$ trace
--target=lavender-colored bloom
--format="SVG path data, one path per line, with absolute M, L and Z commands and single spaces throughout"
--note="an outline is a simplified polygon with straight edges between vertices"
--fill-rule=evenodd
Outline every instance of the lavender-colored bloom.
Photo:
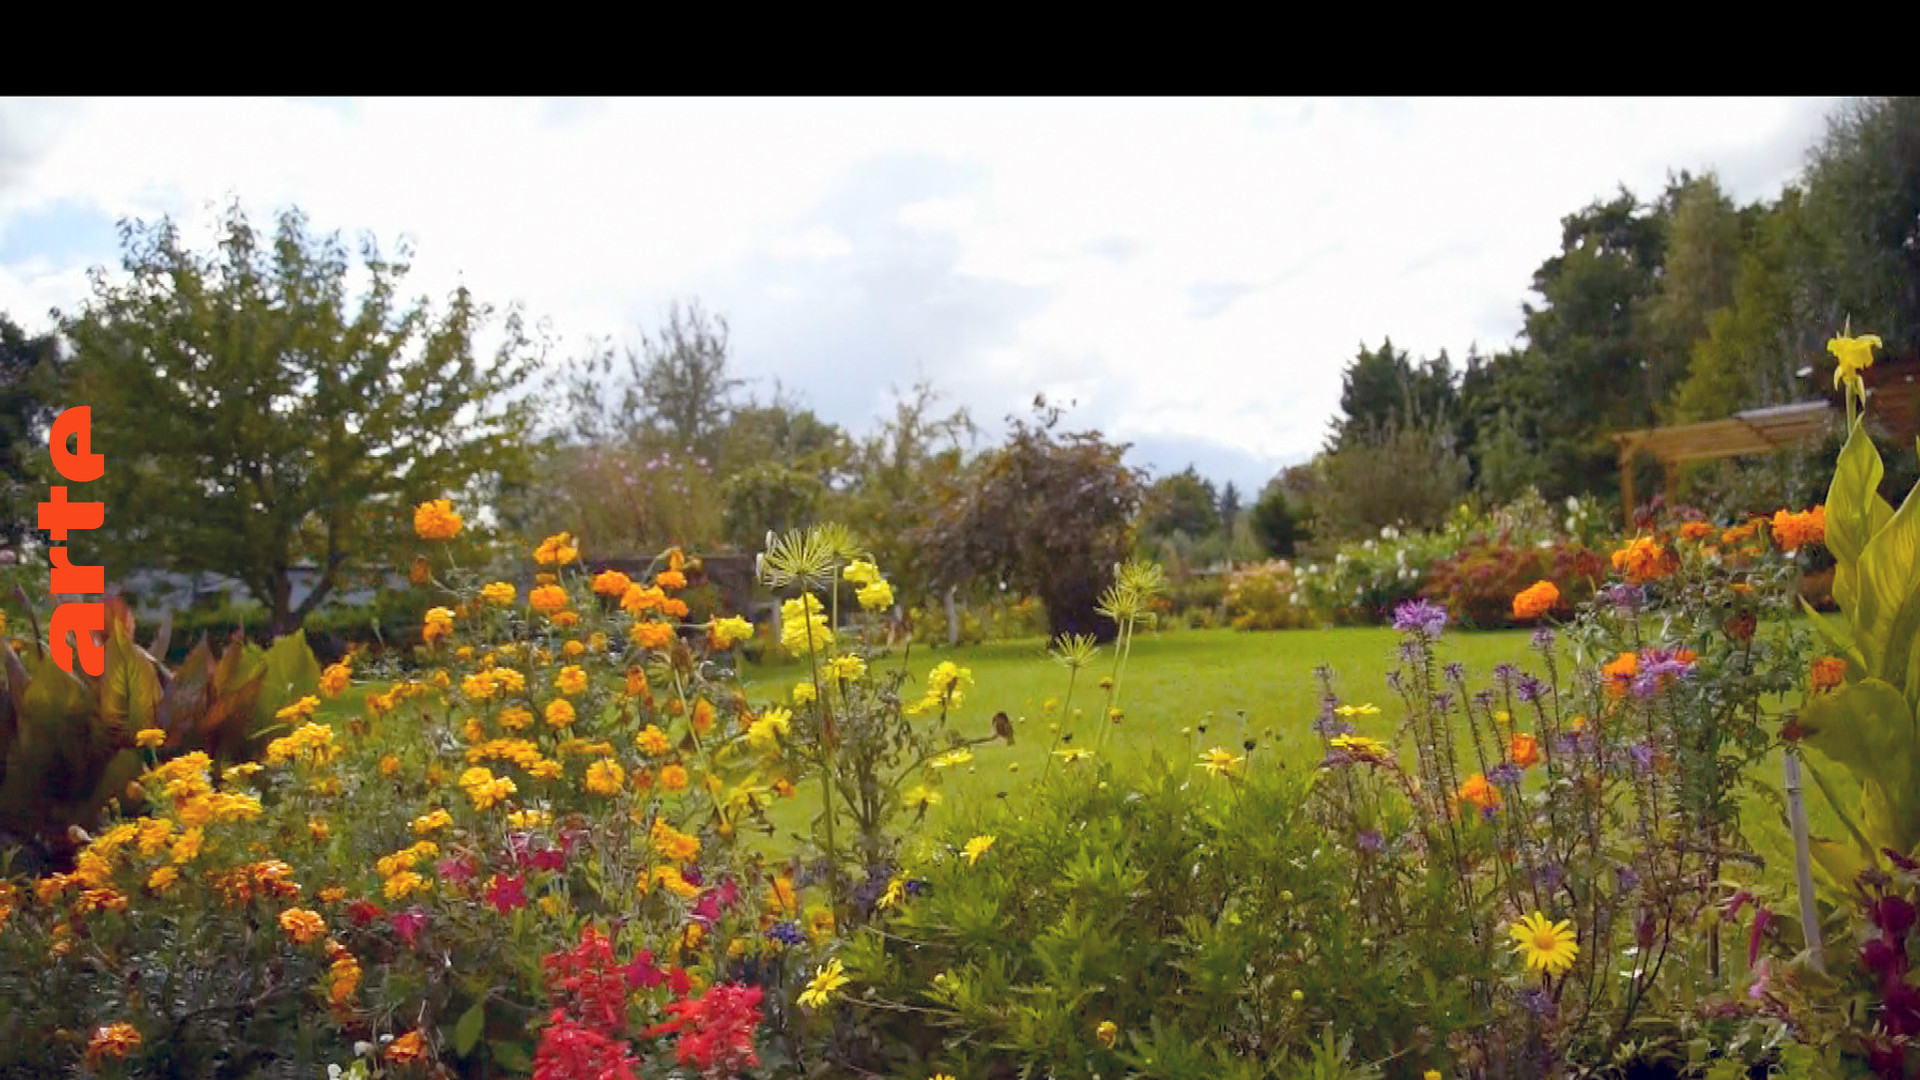
M 1555 753 L 1570 756 L 1580 754 L 1586 745 L 1583 733 L 1572 731 L 1562 731 L 1557 736 L 1554 743 Z
M 1369 829 L 1360 831 L 1356 837 L 1356 843 L 1360 850 L 1377 853 L 1384 848 L 1384 837 L 1382 833 L 1376 830 Z
M 1402 692 L 1405 684 L 1402 672 L 1398 668 L 1388 672 L 1385 678 L 1387 684 L 1390 689 L 1396 692 Z
M 929 886 L 928 882 L 924 880 L 915 879 L 909 880 L 905 883 L 905 890 L 908 896 L 915 897 L 919 896 L 926 892 Z
M 1449 692 L 1440 692 L 1433 695 L 1432 700 L 1432 705 L 1436 712 L 1445 713 L 1450 711 L 1453 705 L 1453 695 Z
M 1447 614 L 1444 608 L 1428 600 L 1421 599 L 1401 603 L 1395 608 L 1394 629 L 1403 632 L 1416 632 L 1430 639 L 1439 637 L 1447 622 Z
M 1480 808 L 1480 813 L 1484 821 L 1491 821 L 1497 816 L 1497 808 L 1492 805 L 1482 805 Z
M 1503 762 L 1490 768 L 1486 774 L 1487 780 L 1495 784 L 1511 786 L 1519 783 L 1523 775 L 1523 771 L 1517 764 L 1510 762 Z
M 1445 677 L 1450 681 L 1458 682 L 1464 680 L 1464 664 L 1455 661 L 1446 663 L 1444 670 Z
M 1644 607 L 1646 600 L 1646 591 L 1642 586 L 1627 584 L 1617 584 L 1603 591 L 1606 600 L 1617 609 L 1626 613 L 1638 612 Z
M 1541 888 L 1551 891 L 1558 888 L 1565 878 L 1565 873 L 1562 866 L 1554 862 L 1547 862 L 1537 867 L 1533 872 L 1533 879 Z
M 784 945 L 795 946 L 806 943 L 808 934 L 794 921 L 782 920 L 774 924 L 767 932 L 768 937 Z
M 1501 663 L 1494 667 L 1493 674 L 1503 688 L 1511 686 L 1519 674 L 1518 668 L 1513 663 Z
M 1549 652 L 1553 647 L 1555 640 L 1555 634 L 1550 627 L 1543 625 L 1535 628 L 1532 634 L 1531 641 L 1533 648 L 1542 652 Z
M 1550 994 L 1541 989 L 1528 989 L 1519 995 L 1520 1003 L 1525 1010 L 1537 1017 L 1544 1019 L 1552 1017 L 1557 1011 L 1556 1004 Z
M 1419 639 L 1415 637 L 1409 637 L 1399 642 L 1398 653 L 1401 663 L 1411 665 L 1420 663 L 1422 658 L 1422 647 Z
M 1646 742 L 1639 742 L 1632 745 L 1629 749 L 1629 755 L 1637 768 L 1644 771 L 1651 768 L 1654 760 L 1654 748 Z
M 1492 690 L 1481 690 L 1474 693 L 1471 699 L 1476 707 L 1484 711 L 1491 711 L 1495 700 L 1495 696 Z
M 1617 868 L 1616 873 L 1619 890 L 1624 893 L 1633 891 L 1640 882 L 1640 877 L 1636 871 L 1628 866 L 1622 865 Z
M 1337 717 L 1322 717 L 1314 722 L 1313 727 L 1318 734 L 1330 738 L 1341 735 L 1353 734 L 1356 730 L 1353 725 Z
M 1522 674 L 1517 682 L 1516 695 L 1521 701 L 1532 703 L 1539 701 L 1547 695 L 1550 691 L 1541 680 L 1530 674 Z

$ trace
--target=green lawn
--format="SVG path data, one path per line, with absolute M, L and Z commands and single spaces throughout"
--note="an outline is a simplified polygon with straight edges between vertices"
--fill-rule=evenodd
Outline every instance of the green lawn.
M 1288 766 L 1311 767 L 1322 755 L 1310 725 L 1318 713 L 1319 690 L 1311 672 L 1320 664 L 1332 665 L 1343 701 L 1380 704 L 1384 714 L 1362 729 L 1384 737 L 1399 710 L 1384 677 L 1396 663 L 1399 634 L 1385 628 L 1250 633 L 1225 630 L 1143 633 L 1137 638 L 1120 685 L 1124 721 L 1109 735 L 1103 755 L 1123 764 L 1144 759 L 1155 751 L 1192 761 L 1204 748 L 1222 744 L 1239 752 L 1245 739 L 1256 739 L 1256 757 L 1275 755 Z M 974 681 L 954 719 L 957 730 L 970 735 L 990 733 L 993 713 L 1004 710 L 1015 724 L 1015 744 L 993 743 L 977 748 L 975 763 L 951 776 L 945 788 L 948 803 L 1012 793 L 1046 767 L 1057 733 L 1072 737 L 1060 746 L 1099 746 L 1104 695 L 1097 682 L 1112 671 L 1112 651 L 1103 649 L 1094 666 L 1081 673 L 1071 704 L 1078 719 L 1042 712 L 1049 697 L 1065 702 L 1068 671 L 1045 655 L 1045 641 L 1033 639 L 949 650 L 916 648 L 906 660 L 912 679 L 902 694 L 911 694 L 934 664 L 949 659 L 972 670 Z M 1439 646 L 1441 658 L 1466 663 L 1471 683 L 1483 685 L 1493 665 L 1507 661 L 1525 664 L 1530 656 L 1527 632 L 1445 634 Z M 743 672 L 750 698 L 757 701 L 786 693 L 806 672 L 799 663 L 749 665 Z

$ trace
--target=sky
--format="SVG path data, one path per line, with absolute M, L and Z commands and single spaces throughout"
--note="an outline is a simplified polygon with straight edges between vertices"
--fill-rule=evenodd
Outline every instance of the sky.
M 118 267 L 117 221 L 173 216 L 189 237 L 210 237 L 214 208 L 237 198 L 257 224 L 294 205 L 319 229 L 413 247 L 409 291 L 442 302 L 457 285 L 544 323 L 558 357 L 583 354 L 597 341 L 636 344 L 676 300 L 694 300 L 729 320 L 735 371 L 763 401 L 778 387 L 856 434 L 873 429 L 897 392 L 925 378 L 996 436 L 1041 393 L 1073 405 L 1064 422 L 1132 445 L 1128 460 L 1162 474 L 1189 466 L 1249 493 L 1319 449 L 1337 405 L 1343 364 L 1384 337 L 1417 356 L 1498 350 L 1516 339 L 1533 270 L 1559 247 L 1560 218 L 1624 186 L 1651 198 L 1675 170 L 1714 171 L 1737 200 L 1770 199 L 1798 175 L 1835 99 L 1446 99 L 1398 100 L 1042 100 L 0 99 L 0 311 L 35 330 L 86 300 L 90 267 Z

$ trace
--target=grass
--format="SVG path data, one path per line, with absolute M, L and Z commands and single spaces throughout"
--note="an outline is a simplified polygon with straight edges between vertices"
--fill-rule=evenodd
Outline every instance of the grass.
M 1202 750 L 1218 745 L 1242 754 L 1245 739 L 1255 740 L 1254 759 L 1278 760 L 1284 767 L 1309 768 L 1323 756 L 1310 725 L 1319 712 L 1319 688 L 1311 674 L 1317 665 L 1331 665 L 1343 701 L 1379 703 L 1384 712 L 1367 731 L 1390 736 L 1386 720 L 1400 712 L 1384 678 L 1397 662 L 1398 633 L 1372 628 L 1250 633 L 1221 629 L 1139 634 L 1119 686 L 1123 720 L 1108 736 L 1102 755 L 1122 766 L 1144 761 L 1157 752 L 1176 760 L 1194 760 Z M 975 762 L 949 776 L 936 817 L 958 802 L 1010 796 L 1047 769 L 1051 748 L 1099 747 L 1106 694 L 1096 684 L 1112 671 L 1112 652 L 1106 649 L 1077 678 L 1070 716 L 1063 715 L 1069 672 L 1045 654 L 1045 642 L 1038 638 L 955 649 L 916 649 L 904 659 L 911 678 L 902 695 L 911 695 L 934 664 L 947 659 L 973 671 L 974 683 L 949 723 L 966 736 L 990 734 L 992 715 L 1004 710 L 1015 725 L 1014 744 L 990 743 L 975 749 Z M 1529 659 L 1527 632 L 1449 633 L 1439 643 L 1441 659 L 1466 663 L 1471 681 L 1483 681 L 1495 664 Z M 806 673 L 803 664 L 749 664 L 742 672 L 751 701 L 783 697 Z M 883 671 L 901 662 L 896 657 L 877 664 Z M 1051 713 L 1043 707 L 1050 698 L 1060 702 Z

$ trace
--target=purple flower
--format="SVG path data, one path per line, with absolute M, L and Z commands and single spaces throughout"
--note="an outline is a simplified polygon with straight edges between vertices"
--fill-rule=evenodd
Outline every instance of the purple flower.
M 1482 805 L 1480 808 L 1480 814 L 1484 821 L 1491 821 L 1497 816 L 1497 808 L 1493 805 Z
M 1340 735 L 1352 734 L 1356 730 L 1353 725 L 1337 717 L 1322 717 L 1314 722 L 1313 726 L 1316 732 L 1328 738 Z
M 1418 633 L 1430 639 L 1438 638 L 1445 626 L 1448 618 L 1445 609 L 1426 599 L 1406 601 L 1395 607 L 1394 626 L 1397 631 Z
M 1638 742 L 1629 747 L 1629 754 L 1634 764 L 1638 769 L 1643 771 L 1651 768 L 1654 760 L 1654 748 L 1647 742 Z
M 1559 864 L 1554 862 L 1547 862 L 1537 867 L 1533 872 L 1533 880 L 1541 887 L 1550 891 L 1558 888 L 1565 878 L 1564 868 Z
M 1524 674 L 1519 677 L 1516 692 L 1517 697 L 1524 702 L 1537 702 L 1546 696 L 1550 691 L 1541 680 L 1530 674 Z
M 1916 908 L 1902 897 L 1889 895 L 1880 897 L 1870 908 L 1870 919 L 1889 939 L 1902 940 L 1916 922 Z
M 1768 960 L 1761 960 L 1756 964 L 1749 964 L 1755 974 L 1755 980 L 1748 992 L 1749 999 L 1760 1000 L 1769 990 L 1770 969 Z
M 1511 686 L 1519 673 L 1517 666 L 1511 663 L 1501 663 L 1494 667 L 1493 674 L 1503 688 Z
M 1571 756 L 1579 753 L 1585 748 L 1585 740 L 1583 733 L 1574 731 L 1562 731 L 1555 737 L 1554 748 L 1556 753 Z
M 1416 637 L 1409 637 L 1402 640 L 1398 647 L 1398 655 L 1401 663 L 1409 665 L 1419 664 L 1421 660 L 1421 640 Z
M 1377 853 L 1384 848 L 1384 835 L 1377 830 L 1367 829 L 1359 832 L 1356 837 L 1356 845 L 1360 850 Z
M 1511 786 L 1519 783 L 1523 775 L 1523 771 L 1517 764 L 1510 762 L 1503 762 L 1488 769 L 1486 777 L 1489 782 L 1500 785 Z
M 1531 645 L 1537 650 L 1543 652 L 1550 652 L 1555 642 L 1555 634 L 1550 627 L 1542 625 L 1535 628 L 1531 636 Z
M 1443 670 L 1447 680 L 1455 682 L 1464 681 L 1464 665 L 1457 661 L 1446 663 Z
M 1622 865 L 1617 868 L 1616 873 L 1619 891 L 1624 893 L 1633 891 L 1640 881 L 1640 877 L 1636 871 L 1628 866 Z
M 1544 1019 L 1552 1016 L 1556 1011 L 1556 1005 L 1551 995 L 1544 990 L 1532 989 L 1521 992 L 1519 996 L 1522 1007 L 1534 1016 Z
M 1646 592 L 1643 587 L 1629 584 L 1617 584 L 1603 591 L 1605 600 L 1623 613 L 1637 612 L 1643 608 L 1646 600 Z
M 807 935 L 797 923 L 786 920 L 775 923 L 767 932 L 767 936 L 775 941 L 788 946 L 794 946 L 805 944 L 807 940 Z
M 1449 692 L 1441 692 L 1433 695 L 1432 700 L 1432 705 L 1436 712 L 1447 713 L 1453 707 L 1453 695 Z
M 1385 680 L 1389 688 L 1396 692 L 1401 692 L 1405 685 L 1403 673 L 1397 669 L 1393 669 L 1386 674 Z
M 1861 947 L 1860 954 L 1861 963 L 1866 969 L 1883 978 L 1903 976 L 1909 963 L 1904 946 L 1876 936 Z

